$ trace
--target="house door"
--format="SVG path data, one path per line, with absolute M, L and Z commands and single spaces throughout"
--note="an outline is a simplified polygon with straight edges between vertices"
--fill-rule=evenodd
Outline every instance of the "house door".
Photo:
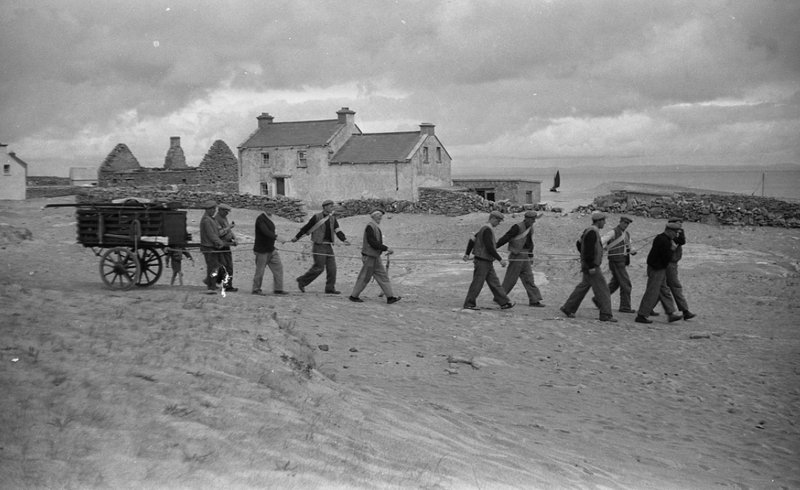
M 533 192 L 531 191 L 526 191 L 526 204 L 532 204 L 533 199 Z
M 282 178 L 276 178 L 276 195 L 286 196 L 285 185 L 285 178 L 280 177 Z

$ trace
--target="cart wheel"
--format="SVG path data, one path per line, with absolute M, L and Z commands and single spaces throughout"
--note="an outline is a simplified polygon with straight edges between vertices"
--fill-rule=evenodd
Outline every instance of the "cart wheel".
M 163 271 L 163 262 L 158 249 L 148 248 L 140 248 L 137 252 L 141 273 L 136 286 L 146 287 L 156 283 L 160 277 Z
M 129 249 L 122 247 L 117 247 L 106 250 L 102 255 L 100 262 L 100 274 L 103 281 L 106 286 L 113 289 L 117 289 L 126 290 L 130 289 L 139 281 L 141 268 L 135 254 Z

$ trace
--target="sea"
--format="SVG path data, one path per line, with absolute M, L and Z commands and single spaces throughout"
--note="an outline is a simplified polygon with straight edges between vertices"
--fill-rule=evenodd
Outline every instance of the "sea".
M 552 186 L 556 170 L 560 173 L 560 191 L 580 192 L 589 191 L 603 184 L 614 182 L 622 182 L 676 186 L 684 187 L 700 191 L 715 191 L 769 197 L 800 203 L 800 166 L 790 169 L 744 169 L 735 167 L 725 168 L 696 168 L 687 167 L 676 169 L 667 167 L 649 168 L 636 167 L 632 168 L 597 167 L 527 169 L 521 173 L 518 168 L 505 172 L 494 170 L 499 178 L 516 178 L 542 181 L 541 187 L 543 196 Z M 474 178 L 479 175 L 471 170 L 466 176 L 454 173 L 453 178 Z

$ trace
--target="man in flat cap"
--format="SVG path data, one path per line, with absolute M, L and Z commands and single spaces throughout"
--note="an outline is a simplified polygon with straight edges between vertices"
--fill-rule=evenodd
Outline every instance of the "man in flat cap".
M 275 247 L 275 241 L 286 242 L 278 238 L 275 225 L 271 218 L 277 207 L 276 202 L 272 200 L 265 203 L 263 211 L 257 218 L 255 224 L 255 238 L 253 250 L 255 257 L 255 272 L 252 287 L 252 294 L 263 295 L 262 289 L 263 277 L 268 266 L 273 276 L 273 295 L 285 295 L 283 283 L 283 266 L 278 251 Z
M 217 204 L 213 199 L 202 204 L 205 211 L 200 224 L 200 233 L 201 243 L 200 250 L 204 257 L 207 268 L 207 274 L 203 281 L 207 287 L 207 292 L 212 293 L 216 291 L 217 278 L 220 266 L 218 251 L 224 246 L 224 242 L 220 239 L 220 228 L 214 218 L 217 208 Z
M 291 241 L 296 243 L 303 235 L 310 235 L 313 243 L 312 247 L 313 265 L 307 272 L 296 279 L 298 288 L 301 292 L 324 271 L 326 271 L 325 293 L 330 294 L 341 294 L 335 289 L 336 275 L 336 263 L 332 245 L 336 236 L 346 245 L 350 244 L 345 235 L 340 228 L 338 222 L 333 213 L 334 205 L 333 200 L 325 200 L 322 204 L 322 212 L 315 214 L 301 229 Z
M 647 285 L 634 322 L 641 323 L 653 323 L 648 317 L 652 314 L 653 309 L 660 299 L 668 316 L 668 321 L 673 322 L 681 319 L 682 315 L 676 313 L 674 304 L 666 284 L 666 270 L 677 247 L 675 240 L 681 227 L 679 223 L 669 222 L 666 226 L 664 232 L 656 236 L 647 258 Z
M 364 302 L 359 296 L 374 277 L 387 299 L 387 304 L 394 304 L 402 298 L 393 295 L 392 285 L 386 269 L 380 259 L 382 253 L 389 255 L 393 253 L 383 242 L 380 224 L 385 213 L 381 209 L 376 209 L 370 214 L 371 220 L 365 227 L 362 246 L 362 267 L 353 290 L 349 298 L 352 302 Z
M 496 244 L 493 228 L 503 221 L 504 215 L 498 211 L 492 211 L 489 215 L 488 222 L 482 226 L 478 232 L 469 240 L 465 254 L 462 259 L 466 262 L 470 260 L 470 255 L 474 252 L 474 269 L 473 276 L 463 308 L 477 310 L 476 300 L 482 289 L 484 282 L 488 285 L 494 297 L 494 301 L 500 305 L 501 309 L 508 309 L 513 307 L 514 303 L 510 301 L 494 270 L 493 263 L 497 259 L 504 268 L 508 263 L 497 253 Z
M 607 251 L 608 264 L 612 277 L 608 284 L 611 296 L 618 288 L 620 292 L 620 306 L 618 311 L 625 313 L 636 313 L 631 307 L 631 300 L 632 284 L 627 271 L 627 267 L 630 263 L 630 256 L 637 253 L 631 250 L 631 238 L 627 229 L 632 222 L 630 216 L 622 215 L 616 227 L 601 238 L 601 242 Z M 593 302 L 597 303 L 597 299 L 593 297 Z
M 220 228 L 220 238 L 224 244 L 218 253 L 220 265 L 224 270 L 226 274 L 226 279 L 223 284 L 225 291 L 232 292 L 238 291 L 238 288 L 233 286 L 233 282 L 234 268 L 231 247 L 237 245 L 235 236 L 232 230 L 235 226 L 234 222 L 228 220 L 228 216 L 232 208 L 228 205 L 223 203 L 218 206 L 217 212 L 214 218 Z
M 682 227 L 683 221 L 682 217 L 674 216 L 667 221 L 670 223 L 677 223 L 681 225 L 674 241 L 676 246 L 666 270 L 666 282 L 676 304 L 678 310 L 682 312 L 684 321 L 695 317 L 697 315 L 689 311 L 688 303 L 683 292 L 683 288 L 678 276 L 678 263 L 682 256 L 682 246 L 686 244 L 685 233 Z
M 592 290 L 597 301 L 597 305 L 600 310 L 600 321 L 617 322 L 612 313 L 609 288 L 601 269 L 603 250 L 601 241 L 600 230 L 605 226 L 606 216 L 603 212 L 593 212 L 592 217 L 592 225 L 585 229 L 579 241 L 580 245 L 580 259 L 582 280 L 575 288 L 565 303 L 560 309 L 568 318 L 574 318 L 575 314 L 588 291 Z
M 536 307 L 544 307 L 540 290 L 535 283 L 532 268 L 534 244 L 532 238 L 535 221 L 543 215 L 535 211 L 530 210 L 525 212 L 523 221 L 512 226 L 497 242 L 498 249 L 507 243 L 509 252 L 508 264 L 502 285 L 506 294 L 511 292 L 519 279 L 521 279 L 529 300 L 529 306 Z

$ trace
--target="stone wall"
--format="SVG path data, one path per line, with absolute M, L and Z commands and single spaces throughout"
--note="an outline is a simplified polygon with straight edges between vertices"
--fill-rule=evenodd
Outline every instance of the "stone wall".
M 119 188 L 80 188 L 75 202 L 84 204 L 110 202 L 117 199 L 134 198 L 142 198 L 162 202 L 180 202 L 183 208 L 202 208 L 203 203 L 209 200 L 214 200 L 220 203 L 225 203 L 234 208 L 258 210 L 263 210 L 264 204 L 269 201 L 274 201 L 278 203 L 278 207 L 273 214 L 298 222 L 303 221 L 306 215 L 302 201 L 281 196 L 271 199 L 266 196 L 256 196 L 231 192 L 219 192 L 199 191 L 183 189 L 173 190 L 155 187 L 128 188 L 123 187 Z
M 664 219 L 674 216 L 680 216 L 686 221 L 735 226 L 766 226 L 800 228 L 800 203 L 791 203 L 771 198 L 731 194 L 708 194 L 680 193 L 664 195 L 618 191 L 610 195 L 597 197 L 591 205 L 577 208 L 573 211 L 591 211 L 596 210 Z

